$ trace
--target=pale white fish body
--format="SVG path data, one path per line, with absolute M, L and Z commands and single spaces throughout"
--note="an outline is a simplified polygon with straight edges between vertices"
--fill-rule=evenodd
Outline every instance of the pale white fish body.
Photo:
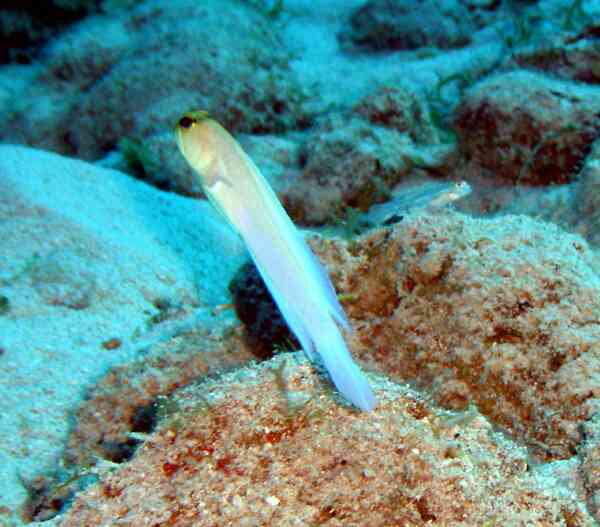
M 349 331 L 350 326 L 326 271 L 311 251 L 260 171 L 235 140 L 220 125 L 203 114 L 190 113 L 183 117 L 176 131 L 177 142 L 184 156 L 201 176 L 204 189 L 210 199 L 243 238 L 254 262 L 288 324 L 309 356 L 318 353 L 338 390 L 359 409 L 372 410 L 376 402 L 368 380 L 352 358 L 338 325 Z M 187 129 L 181 125 L 186 116 L 193 121 Z

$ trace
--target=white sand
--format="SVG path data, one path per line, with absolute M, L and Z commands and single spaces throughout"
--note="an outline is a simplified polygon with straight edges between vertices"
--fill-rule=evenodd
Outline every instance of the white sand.
M 213 305 L 228 301 L 227 284 L 246 254 L 239 240 L 207 203 L 161 192 L 123 174 L 82 162 L 27 148 L 0 145 L 0 294 L 10 299 L 10 312 L 0 317 L 0 441 L 0 505 L 15 509 L 26 495 L 17 475 L 27 479 L 53 466 L 62 449 L 68 431 L 70 415 L 77 407 L 85 390 L 111 366 L 140 357 L 140 351 L 159 339 L 169 338 L 169 327 L 149 328 L 148 319 L 158 311 L 151 303 L 158 298 L 167 298 L 186 314 L 178 324 L 203 324 L 215 328 L 221 323 L 209 312 Z M 124 341 L 119 349 L 105 350 L 101 343 L 115 337 Z M 78 310 L 79 302 L 90 306 Z M 51 305 L 54 301 L 71 305 Z

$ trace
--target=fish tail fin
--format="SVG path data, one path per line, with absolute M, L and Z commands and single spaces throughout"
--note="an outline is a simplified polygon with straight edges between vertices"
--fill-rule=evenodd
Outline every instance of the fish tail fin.
M 259 236 L 249 251 L 262 277 L 289 326 L 300 342 L 305 353 L 312 359 L 316 353 L 320 356 L 333 382 L 343 396 L 360 409 L 368 411 L 372 410 L 377 402 L 367 378 L 352 358 L 338 325 L 351 332 L 351 327 L 339 302 L 327 274 L 302 240 L 296 253 L 302 264 L 302 272 L 298 274 L 298 268 L 294 259 L 278 257 L 270 245 L 266 245 Z M 271 274 L 266 272 L 267 265 L 274 270 Z
M 321 323 L 318 332 L 313 332 L 312 338 L 317 352 L 321 358 L 334 384 L 341 393 L 358 408 L 365 411 L 372 411 L 376 404 L 376 399 L 366 376 L 353 359 L 337 326 L 331 318 L 327 317 L 326 324 Z

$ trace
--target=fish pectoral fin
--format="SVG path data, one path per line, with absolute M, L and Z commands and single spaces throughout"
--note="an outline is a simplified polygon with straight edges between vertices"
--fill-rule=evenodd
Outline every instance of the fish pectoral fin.
M 210 183 L 209 187 L 213 192 L 217 192 L 220 190 L 221 186 L 225 186 L 231 189 L 233 188 L 233 183 L 227 178 L 221 175 L 217 175 L 215 179 Z
M 219 202 L 215 197 L 212 190 L 205 185 L 202 185 L 205 195 L 219 215 L 222 216 L 235 232 L 239 234 L 237 230 L 230 221 L 229 217 L 223 209 Z

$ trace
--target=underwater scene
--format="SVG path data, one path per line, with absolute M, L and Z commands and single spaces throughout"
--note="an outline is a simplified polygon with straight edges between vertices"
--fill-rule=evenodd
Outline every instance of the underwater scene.
M 2 0 L 0 8 L 0 527 L 443 527 L 600 526 L 600 0 Z

